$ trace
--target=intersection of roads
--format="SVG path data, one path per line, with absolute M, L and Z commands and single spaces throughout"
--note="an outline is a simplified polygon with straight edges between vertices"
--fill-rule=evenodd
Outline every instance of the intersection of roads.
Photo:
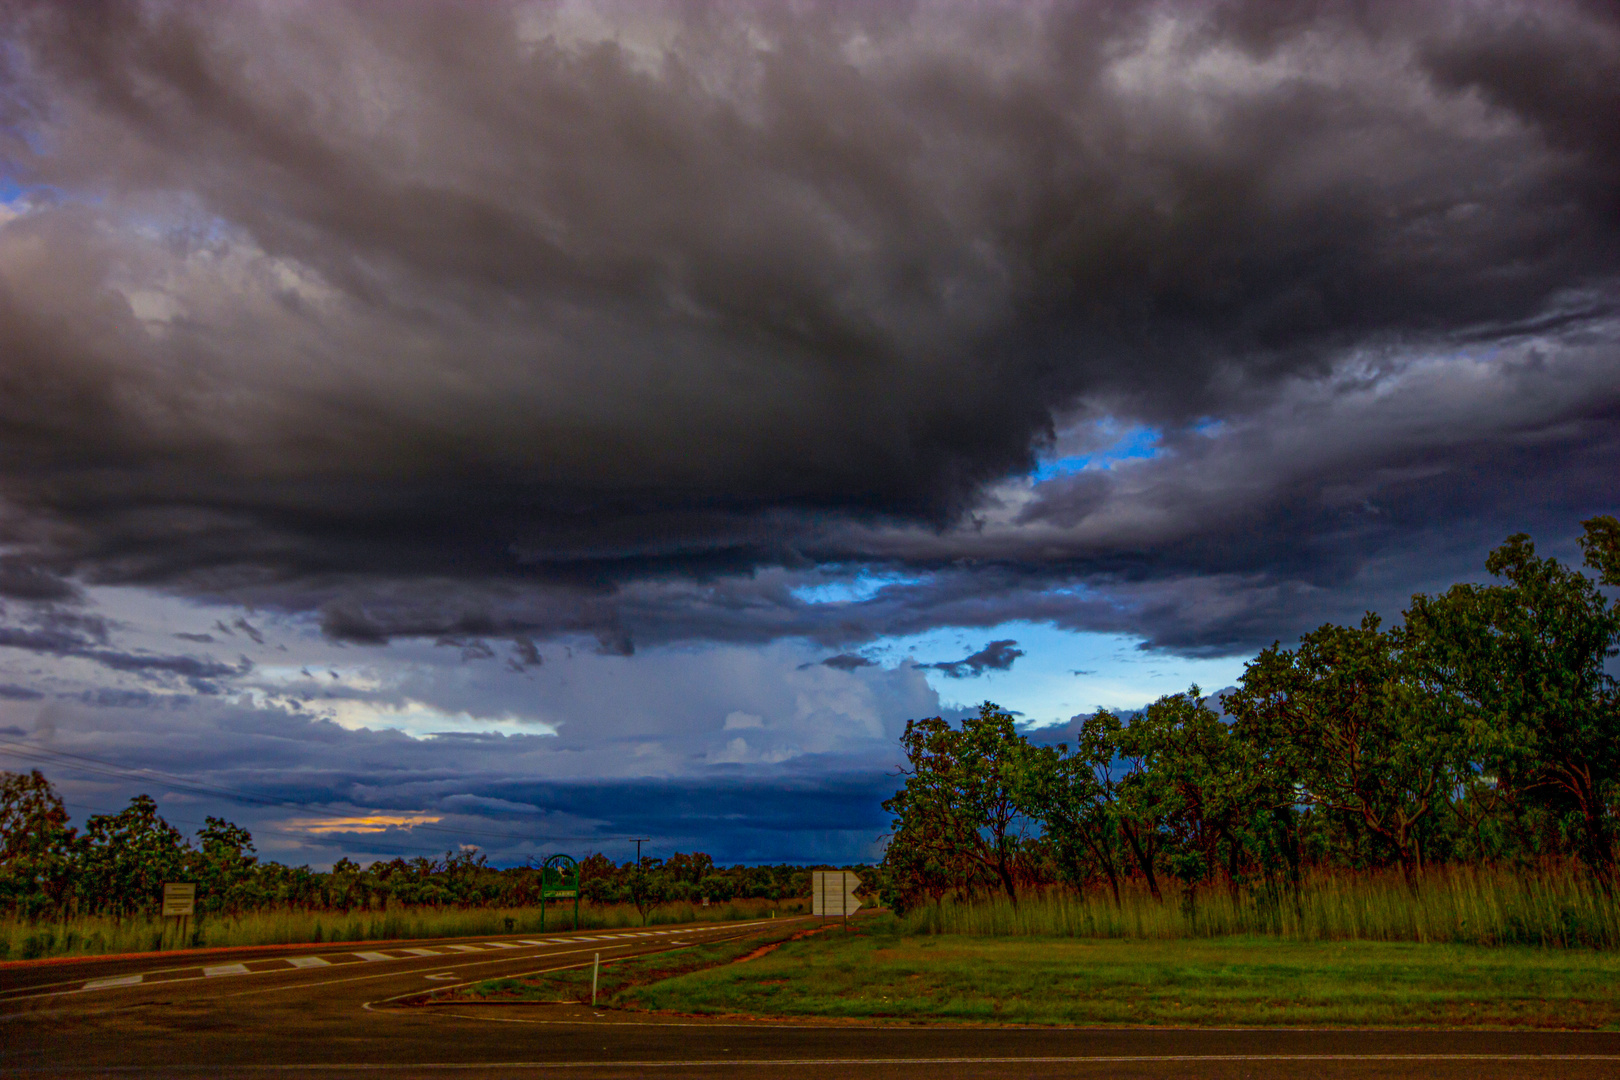
M 1074 1028 L 720 1019 L 641 1014 L 575 1004 L 416 1004 L 430 990 L 672 949 L 758 931 L 758 924 L 705 924 L 644 929 L 338 945 L 275 947 L 0 965 L 0 1075 L 23 1077 L 233 1076 L 524 1077 L 802 1077 L 808 1078 L 1079 1077 L 1423 1077 L 1429 1080 L 1496 1077 L 1620 1078 L 1620 1033 L 1393 1030 Z

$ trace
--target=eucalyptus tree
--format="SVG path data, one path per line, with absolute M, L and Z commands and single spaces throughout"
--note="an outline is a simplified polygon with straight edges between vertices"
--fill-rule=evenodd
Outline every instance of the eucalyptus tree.
M 1250 766 L 1250 753 L 1228 724 L 1203 702 L 1201 690 L 1195 685 L 1186 692 L 1164 696 L 1144 709 L 1117 737 L 1121 754 L 1133 763 L 1134 782 L 1127 790 L 1126 804 L 1139 807 L 1134 817 L 1157 822 L 1158 863 L 1181 883 L 1189 903 L 1197 887 L 1223 871 L 1233 892 L 1240 886 L 1246 866 L 1252 862 L 1251 819 L 1256 814 L 1257 774 Z
M 132 798 L 128 807 L 119 813 L 89 817 L 80 854 L 81 875 L 79 893 L 86 905 L 123 915 L 150 912 L 158 904 L 164 882 L 184 880 L 187 853 L 181 833 L 158 814 L 156 801 L 143 793 Z
M 62 799 L 38 769 L 26 773 L 0 772 L 0 899 L 19 915 L 32 916 L 53 908 L 60 908 L 72 891 L 76 832 L 67 824 L 68 818 Z
M 1529 536 L 1516 534 L 1489 555 L 1485 567 L 1499 582 L 1489 585 L 1457 584 L 1439 597 L 1415 596 L 1403 640 L 1428 695 L 1460 719 L 1468 735 L 1468 753 L 1505 803 L 1542 810 L 1572 830 L 1580 858 L 1607 889 L 1614 885 L 1617 800 L 1620 796 L 1620 683 L 1605 668 L 1620 646 L 1620 604 L 1607 601 L 1599 584 L 1620 585 L 1620 527 L 1612 516 L 1586 521 L 1586 563 L 1601 574 L 1598 582 L 1552 558 L 1538 557 Z
M 969 716 L 956 729 L 939 717 L 909 721 L 900 741 L 907 757 L 904 786 L 882 806 L 895 818 L 886 870 L 895 873 L 936 864 L 968 884 L 981 874 L 997 883 L 1015 903 L 1017 898 L 1017 859 L 1029 822 L 1013 792 L 1026 743 L 1015 729 L 1012 715 L 985 701 L 976 716 Z
M 1258 750 L 1260 764 L 1280 783 L 1294 788 L 1298 802 L 1315 810 L 1348 815 L 1388 846 L 1407 878 L 1414 885 L 1423 864 L 1423 840 L 1467 765 L 1455 715 L 1415 691 L 1407 676 L 1398 638 L 1381 630 L 1378 616 L 1368 613 L 1357 628 L 1328 624 L 1303 637 L 1296 651 L 1270 647 L 1247 666 L 1237 691 L 1225 701 L 1245 741 Z
M 1042 834 L 1051 847 L 1061 875 L 1075 885 L 1083 885 L 1097 875 L 1106 878 L 1116 905 L 1121 902 L 1122 851 L 1116 803 L 1115 761 L 1121 724 L 1118 717 L 1104 710 L 1083 719 L 1072 752 L 1065 742 L 1054 747 L 1025 744 L 1013 758 L 1011 793 L 1022 812 L 1041 824 Z

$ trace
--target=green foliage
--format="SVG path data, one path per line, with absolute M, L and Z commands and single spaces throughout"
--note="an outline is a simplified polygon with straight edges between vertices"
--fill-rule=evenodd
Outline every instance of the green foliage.
M 79 895 L 94 898 L 119 915 L 150 913 L 161 903 L 162 885 L 166 882 L 185 880 L 186 852 L 180 832 L 158 815 L 155 800 L 146 795 L 137 795 L 125 810 L 115 815 L 90 816 L 79 861 Z
M 1197 687 L 1159 699 L 1128 721 L 1104 709 L 1080 722 L 1074 747 L 1034 745 L 1014 728 L 1011 716 L 990 702 L 956 728 L 938 717 L 910 722 L 901 741 L 908 760 L 904 785 L 884 806 L 895 818 L 883 870 L 883 897 L 897 912 L 1002 893 L 1014 907 L 1020 889 L 1060 880 L 1079 890 L 1105 885 L 1116 908 L 1137 887 L 1161 901 L 1163 881 L 1177 882 L 1186 919 L 1222 884 L 1229 903 L 1299 911 L 1303 876 L 1310 867 L 1359 871 L 1398 865 L 1409 890 L 1421 888 L 1427 866 L 1577 858 L 1601 890 L 1613 889 L 1620 804 L 1620 685 L 1607 667 L 1620 650 L 1620 609 L 1589 576 L 1537 554 L 1528 536 L 1511 536 L 1485 563 L 1497 584 L 1456 586 L 1439 596 L 1415 595 L 1401 625 L 1386 631 L 1371 613 L 1356 626 L 1323 625 L 1290 650 L 1276 645 L 1260 653 L 1216 713 Z M 1606 585 L 1620 585 L 1620 520 L 1602 516 L 1586 522 L 1585 558 Z
M 952 936 L 906 937 L 877 925 L 860 934 L 830 933 L 786 944 L 769 955 L 745 964 L 716 967 L 645 986 L 632 992 L 638 1005 L 688 1014 L 726 1014 L 1076 1025 L 1255 1026 L 1412 1026 L 1612 1029 L 1620 1024 L 1620 958 L 1573 951 L 1378 942 L 1301 942 L 1239 936 L 1191 941 L 1016 939 Z
M 1016 901 L 1018 857 L 1027 820 L 1015 794 L 1028 747 L 1014 729 L 1012 716 L 988 702 L 956 729 L 939 718 L 909 721 L 901 740 L 909 762 L 905 787 L 882 805 L 897 818 L 885 866 L 889 903 L 902 907 L 942 887 L 972 887 L 991 882 Z
M 0 925 L 0 958 L 15 950 L 26 956 L 157 949 L 168 931 L 155 916 L 164 883 L 185 880 L 198 885 L 198 915 L 191 928 L 190 945 L 383 938 L 441 933 L 490 933 L 540 930 L 540 867 L 496 868 L 474 848 L 448 853 L 442 858 L 398 858 L 364 867 L 342 858 L 327 872 L 259 860 L 249 830 L 211 816 L 190 844 L 159 815 L 153 798 L 138 795 L 122 813 L 90 817 L 84 838 L 74 836 L 61 800 L 42 773 L 28 774 L 0 773 L 0 910 L 10 912 L 10 928 Z M 717 867 L 706 853 L 676 853 L 667 862 L 653 858 L 617 865 L 598 852 L 581 861 L 582 927 L 612 925 L 644 925 L 694 918 L 746 918 L 768 910 L 799 911 L 809 890 L 809 870 L 793 865 Z M 58 925 L 27 929 L 45 918 Z
M 1408 618 L 1407 644 L 1426 695 L 1439 710 L 1457 716 L 1468 736 L 1468 757 L 1479 766 L 1481 783 L 1493 789 L 1495 809 L 1520 821 L 1529 813 L 1557 823 L 1574 836 L 1577 853 L 1597 877 L 1612 885 L 1615 859 L 1615 805 L 1620 783 L 1620 685 L 1604 668 L 1620 643 L 1620 604 L 1610 606 L 1594 581 L 1552 559 L 1538 557 L 1528 536 L 1513 536 L 1490 556 L 1486 568 L 1503 582 L 1489 586 L 1457 585 L 1440 597 L 1415 597 Z M 1587 522 L 1587 556 L 1611 578 L 1615 571 L 1613 518 Z
M 34 915 L 60 907 L 71 889 L 76 845 L 75 831 L 68 826 L 64 804 L 44 776 L 36 769 L 27 774 L 0 773 L 0 902 L 23 914 Z

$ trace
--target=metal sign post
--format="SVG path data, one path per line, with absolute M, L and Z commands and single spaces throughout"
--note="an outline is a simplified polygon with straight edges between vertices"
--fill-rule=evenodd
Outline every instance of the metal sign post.
M 196 883 L 164 883 L 161 914 L 164 919 L 172 917 L 177 918 L 177 945 L 184 941 L 184 931 L 179 928 L 183 921 L 185 929 L 189 929 L 189 919 L 195 913 Z
M 577 930 L 579 926 L 580 873 L 577 861 L 565 854 L 554 854 L 547 859 L 541 869 L 541 932 L 545 932 L 547 903 L 548 899 L 574 899 L 574 913 L 572 929 Z
M 861 879 L 852 871 L 812 871 L 812 915 L 818 917 L 842 917 L 847 932 L 848 916 L 859 909 L 861 902 L 854 894 L 861 884 Z

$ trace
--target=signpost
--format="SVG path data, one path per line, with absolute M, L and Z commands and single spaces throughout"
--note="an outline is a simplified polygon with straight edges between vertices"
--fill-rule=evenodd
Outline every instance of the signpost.
M 840 870 L 826 871 L 812 871 L 812 915 L 819 917 L 843 917 L 846 929 L 848 916 L 859 909 L 861 902 L 854 894 L 861 884 L 860 878 L 853 872 Z
M 195 913 L 196 883 L 164 883 L 161 914 L 165 919 L 172 917 L 177 918 L 177 930 L 181 924 L 178 920 L 184 920 L 186 927 L 189 928 L 189 918 Z M 183 931 L 176 936 L 178 941 L 184 941 Z
M 574 903 L 573 930 L 579 929 L 580 873 L 576 860 L 565 854 L 554 854 L 547 859 L 541 869 L 540 897 L 541 901 L 541 932 L 545 932 L 547 899 L 572 899 Z

